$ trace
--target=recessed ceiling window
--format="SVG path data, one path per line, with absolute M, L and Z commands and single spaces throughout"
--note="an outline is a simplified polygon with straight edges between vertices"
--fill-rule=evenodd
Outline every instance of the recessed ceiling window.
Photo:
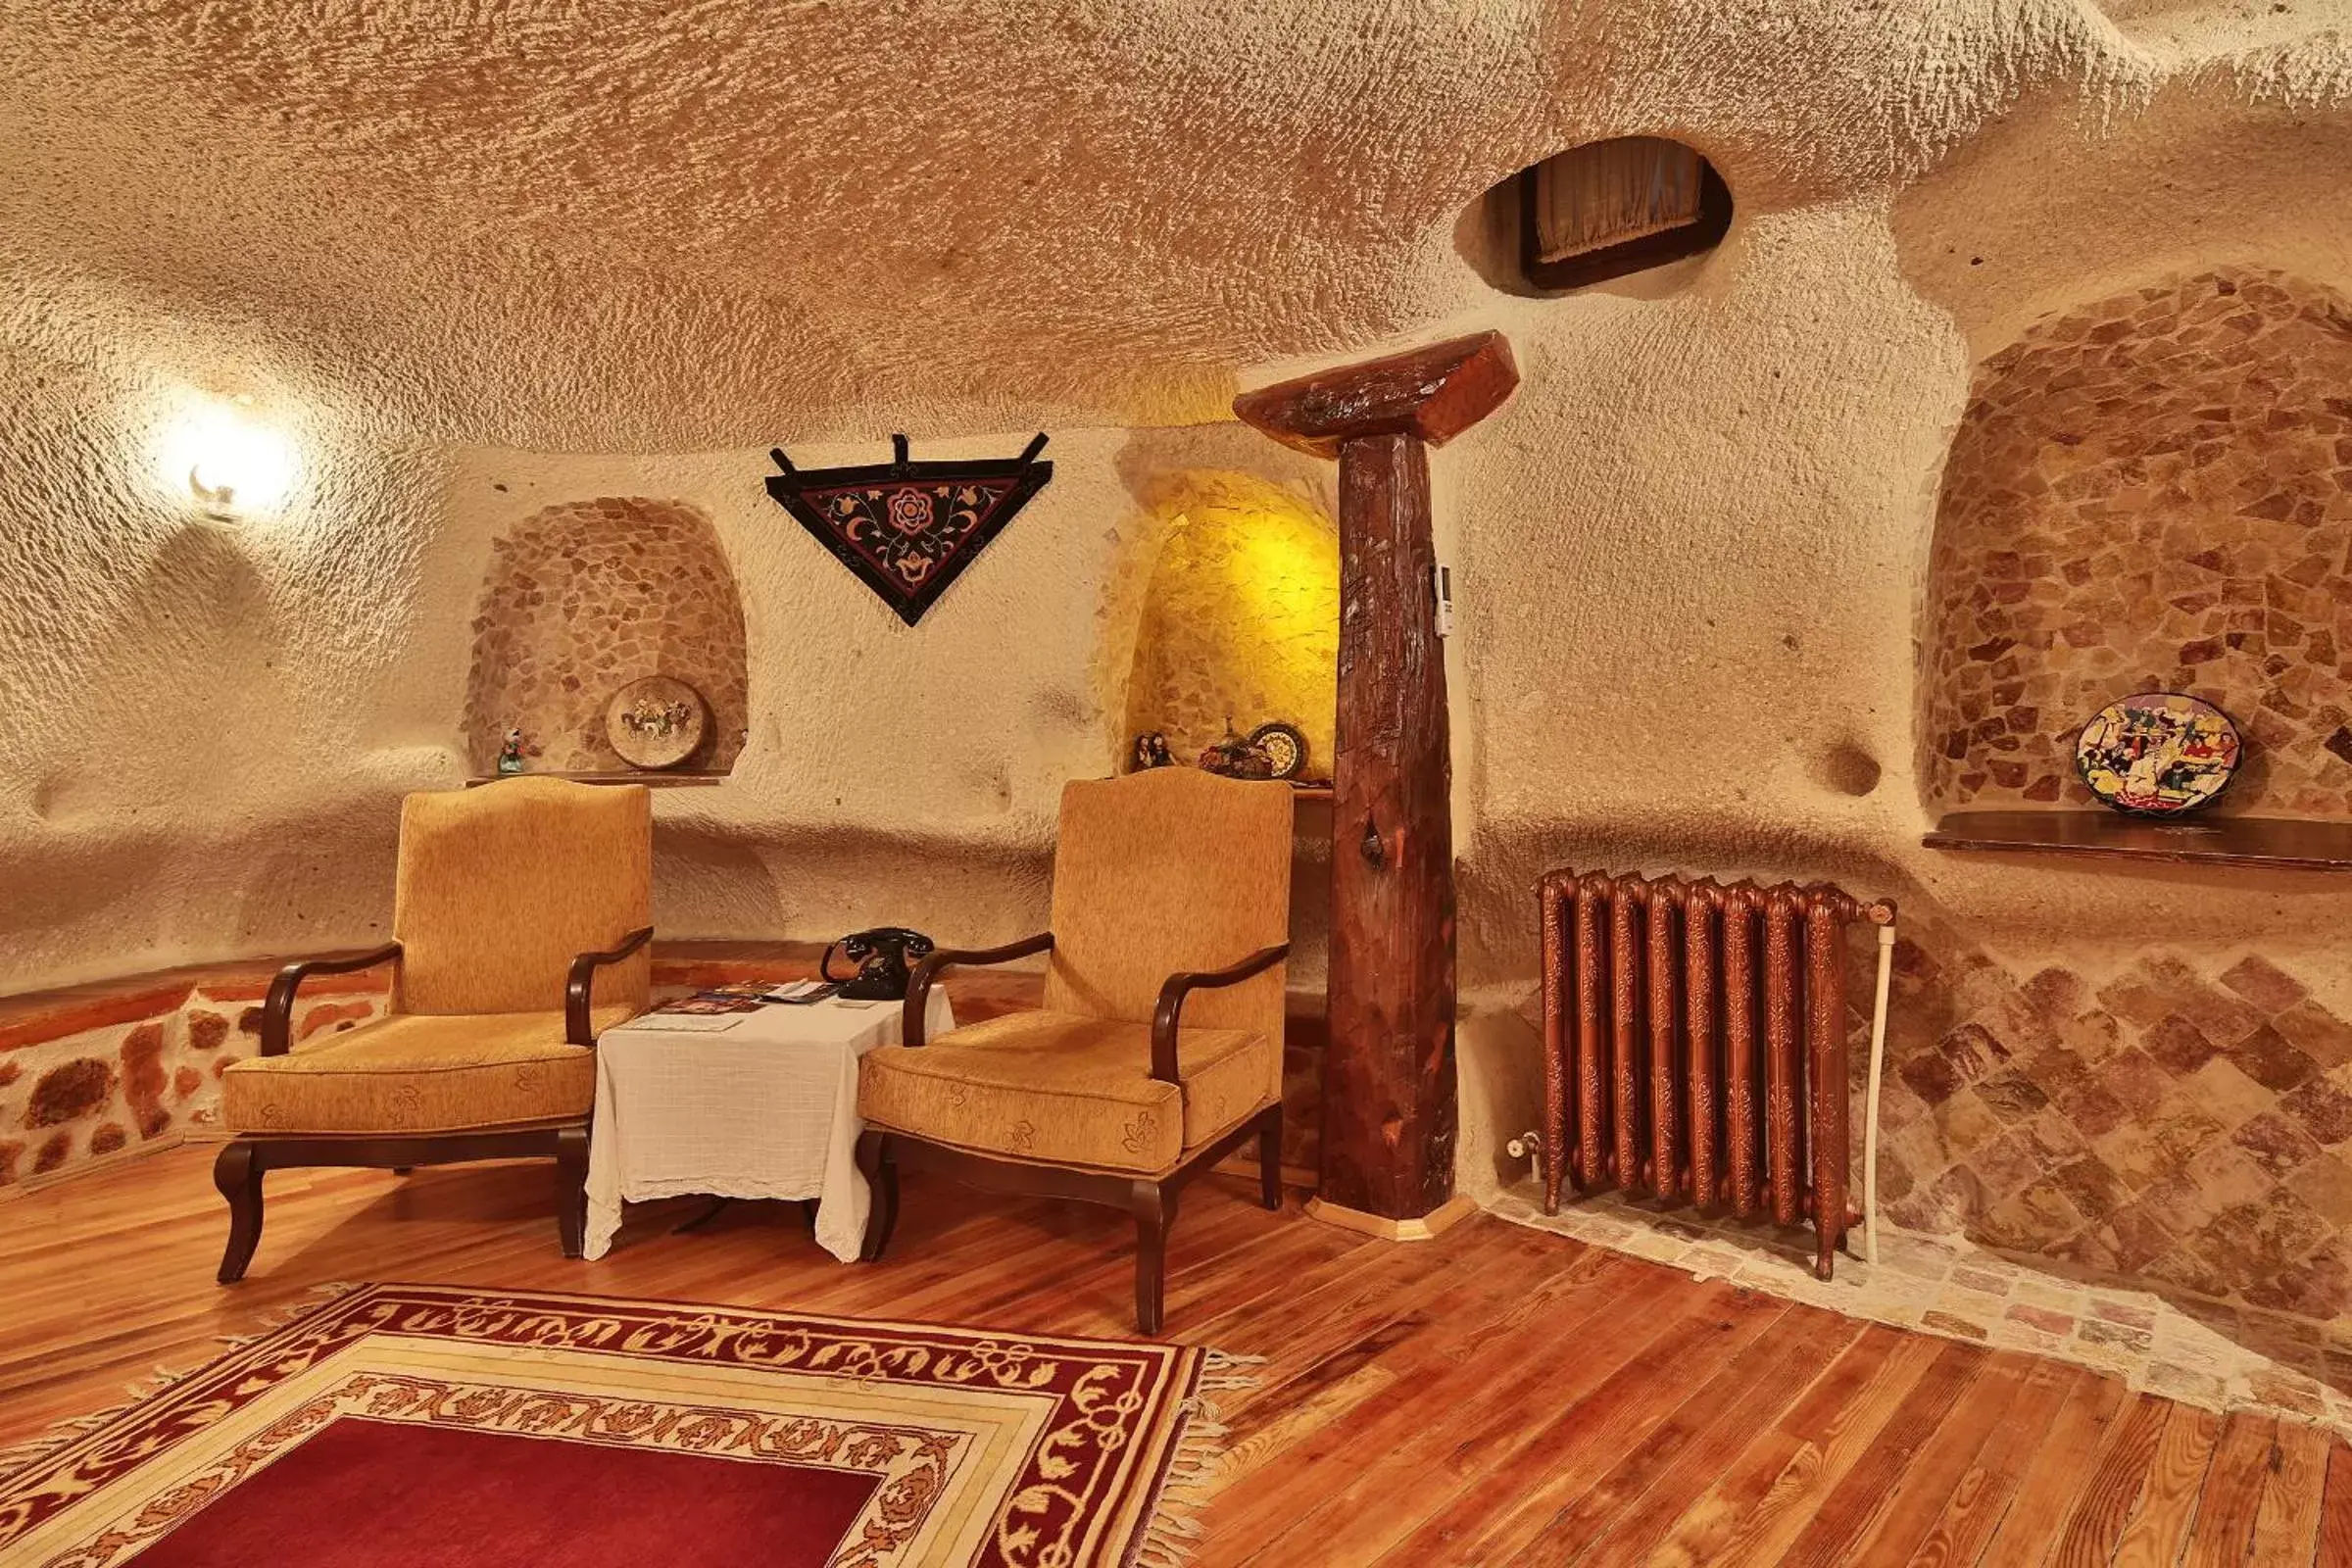
M 1522 266 L 1529 281 L 1544 289 L 1573 288 L 1650 268 L 1712 248 L 1728 230 L 1732 215 L 1731 195 L 1723 179 L 1695 150 L 1680 142 L 1654 137 L 1624 137 L 1587 144 L 1554 156 L 1521 172 Z

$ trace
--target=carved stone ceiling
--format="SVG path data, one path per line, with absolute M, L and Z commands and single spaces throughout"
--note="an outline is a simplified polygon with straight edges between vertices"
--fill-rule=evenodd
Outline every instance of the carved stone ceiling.
M 671 451 L 872 432 L 871 410 L 929 433 L 1049 424 L 1187 422 L 1221 416 L 1238 370 L 1410 332 L 1492 298 L 1455 247 L 1456 217 L 1486 187 L 1544 155 L 1592 136 L 1648 130 L 1695 141 L 1726 170 L 1746 213 L 1875 196 L 1914 176 L 2037 83 L 2145 92 L 2185 60 L 2132 41 L 2086 0 L 1710 3 L 1336 0 L 971 0 L 956 6 L 813 0 L 789 5 L 310 0 L 9 0 L 1 9 L 0 340 L 44 359 L 299 396 L 397 436 L 554 449 Z M 2268 28 L 2279 93 L 2321 92 L 2344 51 L 2312 52 L 2309 0 Z

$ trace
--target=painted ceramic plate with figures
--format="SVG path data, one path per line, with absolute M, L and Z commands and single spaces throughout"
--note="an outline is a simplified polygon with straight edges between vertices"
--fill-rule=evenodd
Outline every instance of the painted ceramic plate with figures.
M 2235 773 L 2243 751 L 2234 721 L 2214 705 L 2181 693 L 2150 692 L 2124 698 L 2099 710 L 2081 730 L 2076 747 L 2076 765 L 2086 786 L 2105 804 L 2130 815 L 2176 817 L 2208 805 L 2221 794 Z
M 707 728 L 707 708 L 696 689 L 671 677 L 656 675 L 635 681 L 617 691 L 607 706 L 606 732 L 614 751 L 633 767 L 655 770 L 677 766 L 689 759 L 701 745 Z

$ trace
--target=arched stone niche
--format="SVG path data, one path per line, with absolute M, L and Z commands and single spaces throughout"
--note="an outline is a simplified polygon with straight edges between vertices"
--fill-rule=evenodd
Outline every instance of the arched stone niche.
M 1931 810 L 2095 805 L 2072 768 L 2073 735 L 2088 715 L 2113 699 L 2149 688 L 2184 691 L 2219 704 L 2249 740 L 2243 770 L 2215 810 L 2306 817 L 2352 818 L 2352 302 L 2323 287 L 2272 271 L 2239 267 L 2171 279 L 2047 317 L 1982 367 L 1946 466 L 1923 606 L 1918 723 L 1921 795 Z
M 1296 724 L 1307 738 L 1306 777 L 1329 778 L 1334 748 L 1339 612 L 1339 555 L 1336 523 L 1291 489 L 1251 475 L 1220 470 L 1189 470 L 1164 477 L 1151 491 L 1156 551 L 1145 581 L 1124 692 L 1122 745 L 1139 733 L 1163 732 L 1177 760 L 1190 762 L 1232 726 L 1242 734 L 1270 719 Z
M 728 770 L 741 751 L 749 716 L 744 623 L 736 581 L 706 514 L 675 501 L 608 497 L 549 507 L 516 524 L 496 541 L 473 626 L 473 655 L 464 718 L 469 760 L 477 771 L 490 771 L 508 726 L 522 728 L 534 771 L 626 771 L 605 735 L 604 712 L 614 691 L 646 675 L 666 674 L 697 688 L 709 706 L 709 740 L 689 767 Z

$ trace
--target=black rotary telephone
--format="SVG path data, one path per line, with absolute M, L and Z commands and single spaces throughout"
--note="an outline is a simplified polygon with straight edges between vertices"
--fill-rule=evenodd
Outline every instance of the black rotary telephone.
M 839 986 L 837 996 L 853 1000 L 904 1000 L 911 980 L 909 960 L 918 960 L 935 950 L 933 939 L 910 929 L 884 927 L 849 934 L 829 946 L 820 961 L 820 977 Z M 836 951 L 859 966 L 854 978 L 833 977 L 829 966 Z

